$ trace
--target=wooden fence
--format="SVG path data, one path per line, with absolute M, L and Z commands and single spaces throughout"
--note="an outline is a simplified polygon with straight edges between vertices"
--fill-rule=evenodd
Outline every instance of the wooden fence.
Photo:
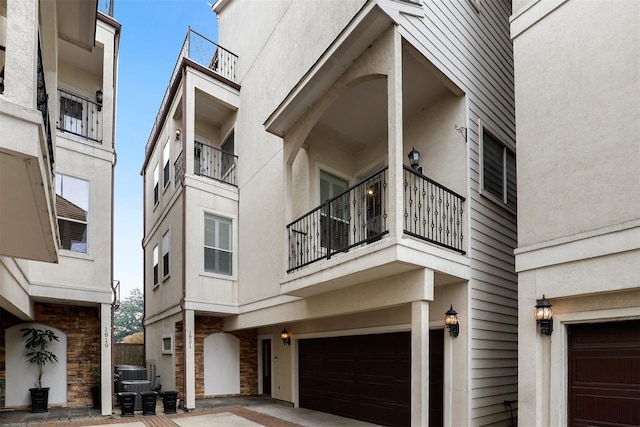
M 114 354 L 115 356 L 114 365 L 130 365 L 145 366 L 144 353 L 144 344 L 143 344 L 114 343 Z

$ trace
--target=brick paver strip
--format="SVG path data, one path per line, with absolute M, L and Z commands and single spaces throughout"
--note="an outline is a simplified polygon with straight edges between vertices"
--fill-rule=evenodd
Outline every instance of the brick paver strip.
M 124 418 L 117 416 L 110 418 L 90 418 L 82 420 L 49 422 L 47 423 L 38 424 L 39 427 L 72 427 L 117 424 L 122 424 L 136 422 L 142 422 L 148 427 L 177 427 L 177 424 L 172 421 L 172 419 L 192 416 L 227 412 L 254 422 L 266 427 L 303 427 L 298 424 L 290 422 L 245 408 L 222 408 L 218 409 L 205 410 L 188 413 L 183 413 L 170 415 L 160 414 L 153 416 L 144 416 L 138 413 L 134 417 Z

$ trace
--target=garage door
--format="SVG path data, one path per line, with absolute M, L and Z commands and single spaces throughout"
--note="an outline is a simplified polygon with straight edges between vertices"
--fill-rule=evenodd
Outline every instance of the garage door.
M 301 407 L 312 409 L 389 426 L 410 425 L 411 332 L 299 340 L 299 390 Z
M 569 364 L 568 413 L 570 426 L 640 426 L 640 321 L 606 323 L 573 325 L 569 327 Z

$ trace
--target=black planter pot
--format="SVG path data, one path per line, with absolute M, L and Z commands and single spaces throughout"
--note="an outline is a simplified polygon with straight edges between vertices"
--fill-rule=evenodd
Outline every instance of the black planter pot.
M 174 414 L 178 411 L 176 410 L 177 404 L 177 391 L 167 391 L 162 393 L 164 414 Z
M 143 411 L 143 415 L 147 416 L 148 415 L 156 415 L 156 407 L 157 393 L 153 391 L 147 391 L 145 392 L 141 392 L 141 396 Z
M 133 417 L 135 408 L 135 401 L 137 393 L 135 392 L 120 392 L 118 394 L 120 402 L 121 412 L 121 417 Z
M 31 413 L 39 413 L 48 412 L 48 396 L 50 388 L 49 387 L 45 388 L 30 388 L 29 390 L 31 393 L 31 408 L 32 406 Z
M 91 387 L 91 391 L 93 400 L 93 409 L 100 409 L 101 407 L 101 388 L 99 385 L 95 385 Z

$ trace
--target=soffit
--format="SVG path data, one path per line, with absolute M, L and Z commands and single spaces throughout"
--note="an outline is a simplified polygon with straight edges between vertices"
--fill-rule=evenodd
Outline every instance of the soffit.
M 96 27 L 97 7 L 97 0 L 57 0 L 57 7 L 58 33 L 60 38 L 89 51 L 94 45 Z

